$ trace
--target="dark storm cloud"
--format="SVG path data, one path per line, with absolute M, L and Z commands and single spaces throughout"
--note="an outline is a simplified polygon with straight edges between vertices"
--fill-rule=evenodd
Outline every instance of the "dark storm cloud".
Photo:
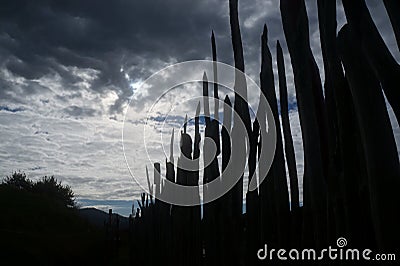
M 81 90 L 84 77 L 77 75 L 71 68 L 96 70 L 96 79 L 91 81 L 87 89 L 93 92 L 102 94 L 112 90 L 118 97 L 108 111 L 119 114 L 132 92 L 124 73 L 128 73 L 131 80 L 142 80 L 168 63 L 210 57 L 210 33 L 213 28 L 216 33 L 219 60 L 232 65 L 232 52 L 230 40 L 228 1 L 210 0 L 201 1 L 161 0 L 142 1 L 134 0 L 60 0 L 56 1 L 44 0 L 5 0 L 0 2 L 0 68 L 9 71 L 14 78 L 22 77 L 29 81 L 19 86 L 23 94 L 39 93 L 44 89 L 31 82 L 47 75 L 59 75 L 58 83 L 66 90 Z M 240 1 L 240 15 L 247 70 L 252 77 L 258 79 L 260 51 L 260 37 L 263 24 L 268 23 L 270 46 L 273 55 L 276 40 L 281 40 L 284 50 L 286 50 L 279 12 L 279 0 L 256 0 L 254 1 Z M 321 56 L 319 51 L 317 13 L 315 1 L 307 1 L 310 29 L 311 45 L 321 66 Z M 0 98 L 16 100 L 17 96 L 8 91 L 16 89 L 15 83 L 3 73 L 0 80 Z M 385 11 L 376 0 L 367 1 L 383 31 L 390 31 L 390 26 L 379 18 L 386 16 Z M 339 14 L 338 20 L 343 22 L 343 15 Z M 120 72 L 121 66 L 126 72 Z
M 22 77 L 28 80 L 36 80 L 47 75 L 56 74 L 61 77 L 61 85 L 68 90 L 79 90 L 80 86 L 75 85 L 83 79 L 74 74 L 69 67 L 74 67 L 98 70 L 97 78 L 89 85 L 91 90 L 102 93 L 108 90 L 114 90 L 119 97 L 111 108 L 110 112 L 119 112 L 121 105 L 132 95 L 127 81 L 120 69 L 126 66 L 131 79 L 137 79 L 150 74 L 153 69 L 157 70 L 157 65 L 151 65 L 155 59 L 164 62 L 203 58 L 210 53 L 208 45 L 198 45 L 202 43 L 207 44 L 211 28 L 221 32 L 226 32 L 228 23 L 218 10 L 227 9 L 227 4 L 220 1 L 180 1 L 176 0 L 132 1 L 119 0 L 115 1 L 99 0 L 77 1 L 17 1 L 13 0 L 0 2 L 0 49 L 1 67 L 16 77 Z M 14 85 L 3 76 L 1 83 L 2 90 L 12 90 Z M 6 95 L 3 91 L 3 98 L 12 99 L 12 95 Z M 23 92 L 29 90 L 30 85 L 23 88 Z
M 110 113 L 119 113 L 132 93 L 124 73 L 120 72 L 121 66 L 129 75 L 131 80 L 142 80 L 169 63 L 211 57 L 210 38 L 211 28 L 216 34 L 219 60 L 232 65 L 232 50 L 230 38 L 228 1 L 209 0 L 205 1 L 160 0 L 146 1 L 124 0 L 108 1 L 104 0 L 70 1 L 48 1 L 1 1 L 0 6 L 0 56 L 3 60 L 2 67 L 18 77 L 23 77 L 28 80 L 35 80 L 50 74 L 56 74 L 62 78 L 58 81 L 65 90 L 82 90 L 78 84 L 83 78 L 74 74 L 69 67 L 76 67 L 86 69 L 93 69 L 97 71 L 96 79 L 90 83 L 90 90 L 100 94 L 112 89 L 119 96 L 110 109 Z M 256 79 L 259 66 L 260 36 L 263 24 L 267 22 L 270 30 L 269 37 L 273 41 L 284 38 L 280 26 L 279 6 L 278 1 L 240 1 L 240 12 L 247 69 Z M 1 86 L 7 90 L 12 90 L 16 85 L 3 80 Z M 31 82 L 22 88 L 23 92 L 30 90 Z M 13 95 L 1 94 L 6 99 L 13 99 Z

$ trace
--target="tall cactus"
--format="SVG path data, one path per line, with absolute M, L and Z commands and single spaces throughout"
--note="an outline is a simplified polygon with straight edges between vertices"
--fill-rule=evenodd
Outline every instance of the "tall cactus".
M 172 130 L 171 138 L 170 143 L 170 154 L 169 163 L 166 159 L 166 176 L 167 180 L 173 183 L 175 182 L 175 178 L 174 161 L 174 130 Z
M 310 48 L 309 37 L 308 21 L 305 4 L 303 0 L 295 1 L 285 0 L 281 0 L 280 5 L 283 27 L 292 63 L 296 93 L 298 105 L 303 139 L 304 159 L 303 200 L 305 216 L 303 235 L 310 241 L 310 245 L 322 246 L 326 241 L 326 186 L 325 182 L 326 164 L 324 148 L 325 150 L 327 145 L 323 140 L 324 130 L 320 116 L 324 114 L 321 107 L 320 90 L 317 78 L 317 68 Z M 314 234 L 315 242 L 309 236 Z
M 280 0 L 284 31 L 292 64 L 302 132 L 305 159 L 303 207 L 300 207 L 295 155 L 290 127 L 285 69 L 282 47 L 277 41 L 277 57 L 281 110 L 286 159 L 289 171 L 292 213 L 289 209 L 283 148 L 271 55 L 267 42 L 267 27 L 263 31 L 262 40 L 260 84 L 262 92 L 271 106 L 272 113 L 267 112 L 267 102 L 261 97 L 256 120 L 251 124 L 248 106 L 245 75 L 235 72 L 235 97 L 234 108 L 242 121 L 235 117 L 233 122 L 229 96 L 225 97 L 223 128 L 219 133 L 217 55 L 214 31 L 211 36 L 214 82 L 214 115 L 210 114 L 207 76 L 203 81 L 205 128 L 204 162 L 209 163 L 204 170 L 204 199 L 209 200 L 208 183 L 231 177 L 239 172 L 241 176 L 238 183 L 221 198 L 203 205 L 203 221 L 200 206 L 175 206 L 156 200 L 156 205 L 144 192 L 139 205 L 141 210 L 131 222 L 132 247 L 139 264 L 157 265 L 161 263 L 173 265 L 261 265 L 261 261 L 257 260 L 257 251 L 263 243 L 273 246 L 325 247 L 341 235 L 350 240 L 353 246 L 371 248 L 381 247 L 386 253 L 396 248 L 400 233 L 396 193 L 400 183 L 400 164 L 382 89 L 383 88 L 391 105 L 396 106 L 399 67 L 388 52 L 371 18 L 363 0 L 342 0 L 348 21 L 336 38 L 336 0 L 318 0 L 318 16 L 325 75 L 324 95 L 318 68 L 310 48 L 307 15 L 304 0 Z M 160 164 L 154 164 L 154 183 L 150 182 L 146 168 L 150 194 L 167 193 L 170 181 L 185 186 L 199 185 L 200 133 L 200 102 L 196 110 L 194 143 L 187 132 L 187 117 L 181 135 L 181 150 L 175 177 L 173 144 L 174 131 L 171 138 L 170 156 L 166 161 L 166 183 L 160 178 Z M 249 190 L 246 194 L 246 213 L 242 215 L 243 193 L 243 171 L 247 158 L 250 185 L 266 166 L 262 151 L 270 148 L 263 144 L 263 138 L 272 132 L 267 127 L 267 122 L 275 121 L 277 132 L 276 154 L 267 177 L 258 190 Z M 244 63 L 238 15 L 238 0 L 229 0 L 230 19 L 235 66 L 244 73 Z M 398 41 L 399 28 L 397 15 L 400 5 L 393 1 L 384 0 Z M 222 177 L 220 174 L 217 155 L 222 152 Z M 288 244 L 288 233 L 303 236 L 303 242 L 294 236 Z M 186 170 L 185 164 L 195 165 L 194 171 Z M 211 155 L 214 143 L 217 147 L 217 153 Z M 200 203 L 200 195 L 198 191 L 193 194 Z M 238 126 L 243 121 L 245 132 Z M 244 136 L 247 131 L 249 144 Z M 150 256 L 155 249 L 157 256 Z M 259 160 L 259 172 L 255 171 Z
M 288 170 L 289 174 L 290 184 L 291 206 L 291 210 L 295 210 L 300 207 L 299 202 L 299 194 L 298 179 L 297 175 L 295 154 L 294 149 L 289 118 L 288 101 L 287 89 L 285 69 L 284 60 L 282 49 L 278 40 L 277 43 L 277 61 L 279 81 L 280 101 L 280 106 L 282 121 L 283 132 L 285 144 L 285 151 Z
M 212 47 L 213 68 L 213 76 L 214 84 L 213 82 L 214 90 L 214 119 L 218 121 L 219 121 L 219 105 L 218 86 L 218 77 L 217 62 L 217 58 L 216 43 L 215 38 L 214 31 L 212 31 L 211 39 Z
M 251 135 L 251 123 L 247 99 L 247 88 L 246 79 L 243 74 L 245 70 L 243 51 L 239 22 L 238 11 L 238 0 L 229 0 L 230 22 L 233 51 L 234 53 L 235 68 L 239 70 L 235 72 L 235 81 L 234 86 L 235 94 L 234 109 L 237 113 L 245 126 L 248 135 Z M 234 200 L 234 212 L 237 220 L 242 215 L 243 197 L 243 177 L 240 178 L 235 187 Z M 243 147 L 245 142 L 245 132 L 237 134 L 233 134 L 232 136 L 237 135 L 237 139 L 233 140 L 236 143 L 241 142 Z M 234 128 L 235 126 L 235 120 L 234 122 Z
M 213 63 L 213 82 L 214 112 L 213 119 L 211 122 L 211 137 L 213 141 L 216 148 L 216 152 L 213 159 L 212 165 L 215 178 L 221 180 L 219 163 L 218 158 L 221 152 L 220 128 L 219 113 L 218 78 L 217 56 L 216 43 L 214 33 L 212 30 L 211 38 L 211 42 Z M 216 233 L 214 237 L 215 245 L 217 250 L 220 250 L 224 248 L 223 239 L 223 235 L 222 231 L 224 226 L 223 221 L 223 216 L 221 211 L 224 207 L 223 199 L 219 198 L 214 201 L 215 207 L 215 214 L 214 214 L 216 222 L 215 226 L 216 228 Z M 216 264 L 220 265 L 224 263 L 223 254 L 220 252 L 216 252 Z
M 231 110 L 232 104 L 227 94 L 224 100 L 223 117 L 223 126 L 221 131 L 222 143 L 222 170 L 224 171 L 227 166 L 230 159 L 231 147 L 230 138 L 229 136 L 231 132 L 232 121 L 232 108 Z
M 212 145 L 220 145 L 216 143 L 218 138 L 215 136 L 219 134 L 219 124 L 215 119 L 211 120 L 207 115 L 210 116 L 208 108 L 209 108 L 208 101 L 209 103 L 208 94 L 208 82 L 206 73 L 203 74 L 203 95 L 206 120 L 205 135 L 203 150 L 204 163 L 203 192 L 203 197 L 206 202 L 210 199 L 208 184 L 218 178 L 220 174 L 219 173 L 217 154 L 213 152 Z M 218 235 L 218 225 L 220 212 L 218 210 L 218 205 L 216 201 L 203 204 L 203 223 L 208 230 L 205 233 L 205 261 L 206 265 L 212 265 L 216 264 L 220 255 L 218 252 L 218 244 L 219 240 Z
M 234 265 L 236 256 L 232 256 L 232 250 L 236 248 L 233 240 L 235 231 L 233 225 L 232 206 L 233 208 L 233 189 L 229 191 L 221 197 L 222 206 L 221 213 L 224 225 L 222 229 L 222 242 L 224 247 L 221 251 L 224 262 L 222 265 Z M 222 149 L 222 179 L 231 178 L 225 171 L 228 165 L 231 160 L 231 138 L 230 140 L 232 113 L 232 106 L 230 100 L 227 95 L 224 100 L 223 113 L 223 125 L 221 131 Z
M 160 199 L 161 185 L 161 168 L 160 163 L 156 162 L 155 164 L 154 162 L 154 176 L 155 192 L 156 202 L 158 205 L 159 197 Z
M 151 196 L 152 198 L 153 194 L 153 185 L 150 180 L 148 169 L 147 165 L 145 168 L 146 172 L 146 176 L 149 192 L 149 193 Z
M 199 125 L 200 111 L 200 102 L 199 102 L 196 108 L 195 119 L 195 134 L 194 141 L 193 154 L 193 158 L 194 160 L 198 160 L 200 157 L 200 144 L 201 138 Z M 199 165 L 197 161 L 197 169 L 199 169 Z M 199 181 L 198 179 L 197 182 Z
M 400 81 L 400 67 L 395 60 L 385 44 L 374 23 L 370 15 L 364 0 L 342 0 L 344 9 L 349 26 L 352 28 L 352 34 L 356 35 L 361 41 L 361 48 L 364 52 L 368 62 L 380 81 L 388 101 L 392 107 L 398 121 L 400 121 L 400 91 L 399 87 Z
M 325 98 L 328 122 L 329 158 L 329 171 L 327 176 L 328 224 L 327 236 L 331 242 L 337 233 L 341 235 L 348 232 L 344 228 L 345 226 L 343 221 L 346 220 L 343 208 L 348 207 L 342 201 L 345 196 L 342 189 L 344 180 L 343 179 L 344 173 L 340 173 L 342 166 L 340 147 L 338 117 L 341 111 L 339 108 L 349 101 L 345 98 L 342 104 L 337 102 L 336 94 L 340 94 L 340 90 L 344 90 L 348 88 L 343 88 L 344 78 L 339 60 L 336 54 L 336 44 L 335 40 L 336 36 L 336 1 L 328 0 L 318 0 L 318 15 L 320 35 L 321 47 L 323 57 L 325 77 L 324 90 L 325 88 Z M 352 116 L 349 112 L 346 116 Z M 346 131 L 342 133 L 348 134 Z
M 198 188 L 193 196 L 198 205 L 190 207 L 191 235 L 190 249 L 192 250 L 192 254 L 191 265 L 201 265 L 202 250 L 201 239 L 201 213 L 200 196 L 200 192 Z M 200 148 L 200 140 L 201 140 L 199 124 L 200 112 L 200 102 L 199 102 L 196 109 L 195 118 L 195 132 L 193 152 L 193 159 L 195 163 L 195 168 L 192 176 L 193 180 L 191 180 L 190 185 L 199 186 L 199 170 Z
M 392 203 L 397 201 L 396 193 L 400 184 L 400 169 L 397 151 L 392 129 L 387 111 L 383 94 L 378 81 L 363 52 L 360 48 L 362 43 L 352 31 L 351 27 L 345 25 L 339 32 L 338 40 L 340 53 L 353 98 L 356 114 L 361 135 L 361 139 L 365 153 L 370 193 L 372 219 L 378 244 L 382 248 L 393 248 L 397 246 L 397 242 L 400 235 L 398 225 L 400 222 L 399 215 L 400 209 L 398 205 Z
M 249 188 L 246 194 L 246 233 L 247 239 L 246 258 L 248 265 L 257 265 L 259 262 L 254 254 L 258 251 L 261 243 L 260 238 L 260 233 L 259 229 L 260 223 L 260 210 L 259 212 L 260 205 L 258 191 L 257 189 L 250 191 L 250 184 Z M 257 158 L 259 144 L 258 140 L 260 133 L 260 129 L 259 124 L 257 118 L 253 123 L 253 130 L 250 136 L 250 140 L 249 163 L 248 167 L 249 169 L 249 185 L 254 178 L 253 182 L 257 180 L 256 170 Z
M 400 2 L 396 0 L 383 0 L 385 7 L 390 19 L 395 35 L 399 51 L 400 49 Z
M 281 130 L 276 97 L 272 64 L 272 57 L 268 45 L 268 32 L 267 27 L 265 24 L 261 40 L 261 66 L 260 79 L 261 91 L 265 96 L 271 108 L 276 130 L 276 144 L 275 155 L 270 170 L 272 179 L 274 177 L 274 202 L 276 209 L 276 213 L 277 215 L 276 220 L 278 231 L 279 244 L 283 246 L 287 245 L 288 237 L 288 233 L 289 207 L 290 209 L 286 175 Z
M 210 124 L 210 116 L 209 99 L 208 84 L 208 80 L 206 72 L 204 72 L 203 75 L 203 99 L 204 115 L 206 126 Z
M 331 241 L 338 235 L 347 235 L 355 244 L 372 243 L 371 234 L 366 234 L 362 231 L 368 231 L 373 232 L 370 216 L 367 183 L 364 154 L 359 137 L 359 132 L 352 99 L 348 84 L 345 79 L 340 60 L 337 53 L 336 36 L 336 2 L 331 0 L 318 0 L 318 13 L 322 53 L 324 62 L 325 78 L 325 94 L 329 120 L 331 121 L 329 132 L 333 143 L 331 151 L 330 166 L 330 174 L 328 179 L 329 189 L 328 193 L 329 203 L 329 236 Z M 363 230 L 359 227 L 363 224 Z

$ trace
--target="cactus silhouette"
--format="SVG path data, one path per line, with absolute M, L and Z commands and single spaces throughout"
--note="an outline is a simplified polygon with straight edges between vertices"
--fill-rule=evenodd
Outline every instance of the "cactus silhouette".
M 384 97 L 384 92 L 398 119 L 399 68 L 382 39 L 363 0 L 342 0 L 348 23 L 337 34 L 336 1 L 317 0 L 319 29 L 324 68 L 324 86 L 310 44 L 308 18 L 304 0 L 293 1 L 280 0 L 280 9 L 285 39 L 276 42 L 277 77 L 279 81 L 279 100 L 276 94 L 273 58 L 268 44 L 268 30 L 265 24 L 261 38 L 261 55 L 260 88 L 271 109 L 271 114 L 267 113 L 267 103 L 260 97 L 257 118 L 252 121 L 247 102 L 247 86 L 244 74 L 245 69 L 237 0 L 229 0 L 231 37 L 235 67 L 239 70 L 235 72 L 233 104 L 227 94 L 224 99 L 222 125 L 220 130 L 219 98 L 216 33 L 211 32 L 211 44 L 213 67 L 213 95 L 209 97 L 208 73 L 203 73 L 203 110 L 205 125 L 203 138 L 200 131 L 201 101 L 195 110 L 193 142 L 188 129 L 191 124 L 185 119 L 183 130 L 180 135 L 180 152 L 176 165 L 173 152 L 174 130 L 171 137 L 170 156 L 166 161 L 166 180 L 186 186 L 198 186 L 202 174 L 203 188 L 203 199 L 209 198 L 208 183 L 230 177 L 225 171 L 230 161 L 238 165 L 238 170 L 247 159 L 248 170 L 228 192 L 216 200 L 202 204 L 199 189 L 192 195 L 200 204 L 189 207 L 172 205 L 157 200 L 157 193 L 168 191 L 168 184 L 160 177 L 161 164 L 154 164 L 155 178 L 153 184 L 147 176 L 150 195 L 142 194 L 138 203 L 140 208 L 131 219 L 132 256 L 145 265 L 154 265 L 161 263 L 168 265 L 262 265 L 255 253 L 265 244 L 281 248 L 306 247 L 323 248 L 336 241 L 338 235 L 351 239 L 353 246 L 393 250 L 400 236 L 397 197 L 396 192 L 400 184 L 400 170 L 398 153 Z M 246 212 L 243 212 L 243 180 L 259 182 L 261 170 L 265 165 L 261 153 L 271 148 L 260 137 L 268 131 L 268 123 L 273 120 L 276 125 L 277 140 L 274 159 L 266 178 L 257 189 L 245 191 Z M 302 202 L 291 125 L 291 107 L 296 105 L 299 114 L 304 156 L 303 196 Z M 385 0 L 384 2 L 398 42 L 400 9 L 396 1 Z M 290 102 L 286 77 L 284 47 L 289 52 L 297 103 Z M 186 170 L 184 163 L 196 162 L 194 170 Z M 206 165 L 203 172 L 198 169 L 200 157 Z M 246 132 L 238 131 L 238 123 L 243 123 Z M 230 106 L 234 109 L 241 121 L 233 117 Z M 210 98 L 214 100 L 214 111 L 210 112 Z M 213 143 L 217 153 L 211 154 Z M 155 252 L 160 255 L 158 259 L 151 255 Z M 237 151 L 247 151 L 243 155 Z

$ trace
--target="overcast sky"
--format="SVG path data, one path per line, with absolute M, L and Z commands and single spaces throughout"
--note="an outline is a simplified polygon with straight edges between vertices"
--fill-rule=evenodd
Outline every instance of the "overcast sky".
M 34 0 L 2 0 L 0 4 L 0 173 L 3 177 L 16 170 L 24 171 L 33 178 L 45 175 L 53 175 L 71 186 L 84 206 L 113 207 L 127 215 L 129 207 L 123 203 L 138 197 L 142 189 L 134 183 L 125 162 L 121 138 L 124 116 L 130 100 L 130 122 L 138 133 L 142 131 L 146 109 L 160 96 L 161 90 L 141 88 L 140 84 L 155 72 L 171 64 L 188 60 L 211 59 L 210 33 L 213 29 L 216 35 L 218 60 L 228 64 L 234 64 L 230 37 L 228 0 L 187 1 L 183 0 L 151 0 L 147 1 L 127 0 L 60 0 L 56 1 Z M 258 75 L 260 67 L 260 36 L 263 24 L 267 23 L 269 31 L 269 45 L 275 60 L 275 43 L 279 39 L 284 49 L 289 90 L 289 99 L 292 109 L 290 114 L 299 174 L 303 172 L 302 145 L 291 70 L 282 28 L 278 0 L 240 0 L 239 13 L 245 57 L 246 73 L 258 83 Z M 369 0 L 368 5 L 372 15 L 386 43 L 398 62 L 400 57 L 386 12 L 380 0 Z M 306 1 L 309 16 L 311 45 L 323 78 L 322 56 L 320 51 L 316 1 Z M 144 166 L 149 163 L 140 144 L 133 154 L 127 154 L 140 178 L 144 178 Z M 194 85 L 180 91 L 180 97 L 185 98 L 201 95 L 201 86 Z M 343 25 L 346 21 L 341 7 L 338 3 L 338 25 Z M 399 127 L 389 109 L 395 130 L 396 140 L 400 139 Z M 178 130 L 184 114 L 174 117 Z M 139 140 L 134 133 L 129 136 L 132 145 Z M 249 100 L 256 103 L 256 94 L 249 92 Z M 195 107 L 191 106 L 190 115 L 194 115 Z M 153 117 L 154 123 L 158 122 L 157 117 Z

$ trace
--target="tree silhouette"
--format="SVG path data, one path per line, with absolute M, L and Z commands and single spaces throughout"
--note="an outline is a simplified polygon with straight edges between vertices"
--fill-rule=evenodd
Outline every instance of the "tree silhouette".
M 3 180 L 2 185 L 19 190 L 27 191 L 32 193 L 49 198 L 54 202 L 66 207 L 76 207 L 75 195 L 70 186 L 64 185 L 53 176 L 45 176 L 35 182 L 27 178 L 26 174 L 22 172 L 15 172 L 10 176 L 8 176 Z
M 75 197 L 74 193 L 70 187 L 70 186 L 61 184 L 61 181 L 59 181 L 53 176 L 49 177 L 45 176 L 38 181 L 33 185 L 33 192 L 44 195 L 51 198 L 64 206 L 71 207 L 76 207 Z
M 3 181 L 2 184 L 5 185 L 21 190 L 25 190 L 29 191 L 31 190 L 33 186 L 33 182 L 27 178 L 26 174 L 22 172 L 14 172 L 11 176 L 7 176 Z

